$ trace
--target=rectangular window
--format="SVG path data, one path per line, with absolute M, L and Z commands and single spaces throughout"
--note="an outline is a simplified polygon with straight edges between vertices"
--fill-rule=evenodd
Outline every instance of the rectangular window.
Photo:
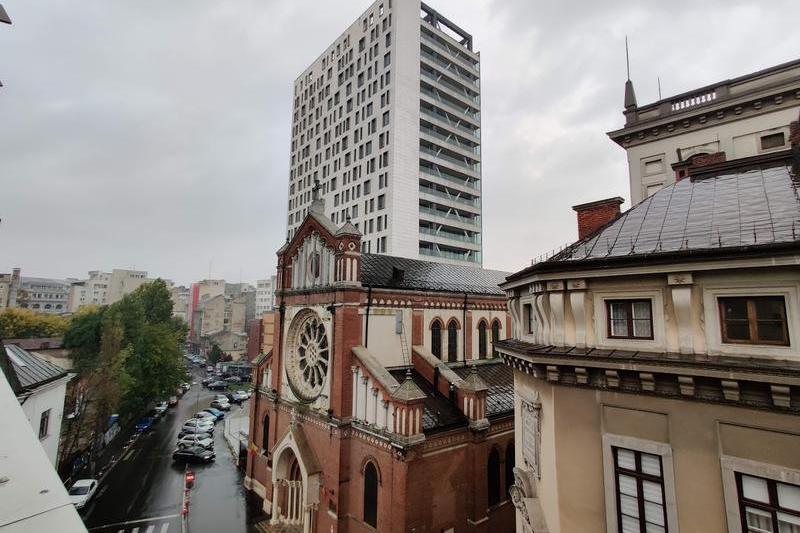
M 784 345 L 789 345 L 789 341 L 784 296 L 762 296 L 760 297 L 733 297 L 719 298 L 720 318 L 723 342 L 730 343 Z
M 783 132 L 776 133 L 763 136 L 760 139 L 761 149 L 766 150 L 783 147 L 785 144 L 785 137 Z
M 524 304 L 524 317 L 526 321 L 527 328 L 526 333 L 530 334 L 534 333 L 535 327 L 535 317 L 532 304 Z
M 650 300 L 606 300 L 608 324 L 608 337 L 626 339 L 653 339 L 652 309 Z
M 51 412 L 51 409 L 48 409 L 41 413 L 40 419 L 39 434 L 39 440 L 43 439 L 48 436 L 49 432 L 49 420 Z
M 736 473 L 736 479 L 740 513 L 742 524 L 742 531 L 748 533 L 784 532 L 793 533 L 800 531 L 800 486 L 744 474 Z
M 664 501 L 665 501 L 664 481 L 661 456 L 617 447 L 612 447 L 617 506 L 618 528 L 619 533 L 668 533 Z

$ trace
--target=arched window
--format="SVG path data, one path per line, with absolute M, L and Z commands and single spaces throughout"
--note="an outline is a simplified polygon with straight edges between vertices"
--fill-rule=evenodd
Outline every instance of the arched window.
M 434 356 L 441 359 L 442 355 L 441 330 L 441 323 L 437 320 L 432 323 L 431 329 L 431 351 Z
M 364 496 L 363 500 L 364 504 L 363 517 L 364 522 L 377 529 L 378 486 L 378 475 L 377 470 L 372 462 L 368 462 L 364 470 Z
M 508 496 L 509 490 L 514 483 L 514 476 L 513 471 L 515 464 L 515 448 L 513 442 L 509 442 L 506 447 L 505 464 L 505 483 L 506 495 Z
M 492 343 L 500 340 L 500 324 L 499 320 L 494 320 L 491 327 L 492 333 Z M 499 352 L 493 347 L 493 357 L 497 357 Z
M 488 507 L 492 507 L 498 505 L 500 502 L 500 461 L 499 454 L 496 448 L 493 448 L 489 455 L 487 463 L 487 481 Z
M 269 431 L 270 419 L 268 413 L 264 417 L 263 424 L 262 443 L 262 447 L 265 451 L 269 451 L 270 448 L 269 443 Z
M 448 325 L 448 362 L 455 362 L 457 359 L 457 352 L 458 328 L 457 324 L 455 320 L 451 320 Z
M 481 321 L 478 326 L 478 337 L 479 359 L 485 359 L 487 355 L 487 332 L 486 323 L 483 321 Z

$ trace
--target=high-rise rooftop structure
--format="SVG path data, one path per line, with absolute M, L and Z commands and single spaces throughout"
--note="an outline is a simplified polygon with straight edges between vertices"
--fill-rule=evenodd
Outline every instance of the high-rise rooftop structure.
M 325 201 L 325 214 L 337 225 L 350 219 L 363 235 L 361 251 L 452 263 L 482 265 L 480 118 L 480 55 L 474 50 L 472 36 L 433 9 L 418 0 L 377 0 L 348 28 L 294 82 L 288 217 L 288 236 L 293 236 L 308 212 L 316 191 Z

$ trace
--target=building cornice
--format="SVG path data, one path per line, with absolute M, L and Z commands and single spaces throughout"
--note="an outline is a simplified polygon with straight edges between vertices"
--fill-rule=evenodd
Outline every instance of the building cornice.
M 663 354 L 649 354 L 611 350 L 597 350 L 535 345 L 514 340 L 507 340 L 494 344 L 504 361 L 515 370 L 556 385 L 662 397 L 671 399 L 706 402 L 795 414 L 800 414 L 800 364 L 784 361 L 767 361 L 750 358 L 711 358 L 697 355 Z

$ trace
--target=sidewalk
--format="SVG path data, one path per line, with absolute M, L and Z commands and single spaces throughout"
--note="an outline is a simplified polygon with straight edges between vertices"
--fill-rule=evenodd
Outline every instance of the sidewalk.
M 88 464 L 64 482 L 67 488 L 75 481 L 79 479 L 92 478 L 97 479 L 101 485 L 104 478 L 122 457 L 138 439 L 139 435 L 135 428 L 135 423 L 131 422 L 127 427 L 121 430 L 118 434 L 98 455 L 95 459 L 95 471 L 93 476 L 91 472 L 91 464 Z
M 247 445 L 247 435 L 249 431 L 249 400 L 242 403 L 241 408 L 237 410 L 232 414 L 224 418 L 224 438 L 234 457 L 238 460 L 241 444 Z

